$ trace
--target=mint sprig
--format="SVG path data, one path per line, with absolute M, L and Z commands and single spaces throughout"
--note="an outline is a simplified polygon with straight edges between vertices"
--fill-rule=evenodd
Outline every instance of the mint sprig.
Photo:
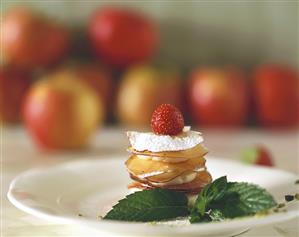
M 246 216 L 255 214 L 255 213 L 267 210 L 277 205 L 277 204 L 271 194 L 270 194 L 264 189 L 256 185 L 242 182 L 241 183 L 233 182 L 227 182 L 226 177 L 222 177 L 217 179 L 211 184 L 205 187 L 199 195 L 191 212 L 190 221 L 191 223 L 215 221 L 219 221 L 228 218 L 233 218 Z M 215 186 L 214 189 L 218 186 L 218 190 L 221 183 L 221 193 L 217 195 L 213 191 L 213 186 Z
M 147 190 L 136 192 L 125 197 L 126 198 L 119 201 L 113 208 L 104 218 L 105 219 L 119 220 L 132 221 L 142 222 L 153 221 L 157 221 L 161 220 L 170 219 L 182 216 L 186 216 L 189 214 L 188 207 L 188 200 L 185 194 L 164 189 L 154 189 L 152 190 Z
M 190 222 L 192 223 L 204 221 L 205 222 L 209 219 L 206 213 L 209 208 L 211 202 L 221 199 L 224 195 L 227 187 L 227 180 L 226 176 L 224 176 L 220 178 L 209 184 L 199 193 L 194 205 L 191 211 L 191 215 Z
M 211 208 L 216 208 L 221 210 L 224 215 L 229 218 L 239 217 L 241 216 L 252 215 L 258 212 L 269 209 L 277 205 L 277 204 L 273 197 L 264 189 L 258 186 L 253 184 L 243 183 L 239 183 L 233 182 L 235 183 L 228 183 L 226 194 L 224 195 L 223 199 L 226 200 L 226 204 L 218 202 L 215 202 Z
M 226 176 L 223 176 L 208 185 L 199 193 L 194 205 L 191 209 L 188 209 L 188 200 L 186 195 L 182 193 L 164 189 L 157 189 L 140 191 L 129 195 L 124 199 L 120 200 L 104 218 L 105 219 L 143 222 L 152 221 L 157 221 L 171 219 L 178 217 L 185 217 L 190 215 L 189 221 L 192 223 L 219 221 L 229 218 L 243 217 L 267 210 L 277 205 L 273 197 L 264 189 L 256 185 L 242 182 L 227 182 Z

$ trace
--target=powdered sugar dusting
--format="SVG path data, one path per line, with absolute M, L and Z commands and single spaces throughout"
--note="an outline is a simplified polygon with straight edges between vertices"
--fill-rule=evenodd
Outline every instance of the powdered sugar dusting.
M 157 135 L 151 132 L 144 133 L 133 131 L 126 132 L 128 137 L 131 145 L 135 150 L 140 151 L 145 151 L 145 150 L 153 152 L 172 151 L 176 151 L 189 149 L 203 142 L 204 140 L 200 133 L 195 131 L 191 131 L 189 127 L 185 127 L 182 134 L 178 136 L 161 135 Z

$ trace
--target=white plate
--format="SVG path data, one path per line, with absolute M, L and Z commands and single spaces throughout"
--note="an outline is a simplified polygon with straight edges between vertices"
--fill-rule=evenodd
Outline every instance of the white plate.
M 118 235 L 139 236 L 203 236 L 207 235 L 212 236 L 228 236 L 240 233 L 252 227 L 276 223 L 288 220 L 298 215 L 298 203 L 293 204 L 286 213 L 281 213 L 273 214 L 263 217 L 251 217 L 217 223 L 183 225 L 155 225 L 147 223 L 137 223 L 101 220 L 97 219 L 97 215 L 103 215 L 120 199 L 124 197 L 127 193 L 126 185 L 130 182 L 124 164 L 123 160 L 114 158 L 109 159 L 93 160 L 83 160 L 66 163 L 52 167 L 31 170 L 20 175 L 12 181 L 8 194 L 9 200 L 17 207 L 24 211 L 41 218 L 61 223 L 72 223 L 95 228 L 103 233 L 113 233 Z M 297 177 L 293 174 L 281 170 L 244 165 L 236 162 L 212 158 L 208 158 L 207 165 L 209 170 L 214 178 L 225 175 L 227 175 L 229 181 L 242 181 L 251 182 L 260 185 L 270 191 L 275 197 L 277 201 L 283 200 L 285 194 L 296 192 L 296 188 L 294 183 Z M 79 213 L 84 216 L 78 216 Z

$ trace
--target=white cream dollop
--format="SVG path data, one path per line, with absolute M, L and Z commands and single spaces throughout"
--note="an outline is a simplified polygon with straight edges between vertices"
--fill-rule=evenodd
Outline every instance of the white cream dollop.
M 130 143 L 133 149 L 140 151 L 162 152 L 165 151 L 176 151 L 190 149 L 203 142 L 204 140 L 200 132 L 190 130 L 190 127 L 184 127 L 183 131 L 180 135 L 176 136 L 162 135 L 158 135 L 151 132 L 144 133 L 133 131 L 128 131 L 127 134 Z

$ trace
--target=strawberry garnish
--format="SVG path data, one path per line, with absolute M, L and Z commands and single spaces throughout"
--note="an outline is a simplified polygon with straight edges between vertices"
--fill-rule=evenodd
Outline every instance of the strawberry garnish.
M 266 166 L 274 166 L 274 163 L 268 150 L 264 147 L 259 145 L 260 146 L 252 147 L 254 148 L 249 148 L 243 151 L 242 154 L 242 160 L 246 163 L 259 165 Z
M 174 106 L 170 104 L 162 104 L 156 108 L 152 115 L 151 124 L 152 129 L 155 134 L 164 135 L 176 135 L 183 131 L 184 123 L 184 119 L 182 114 L 179 109 Z

